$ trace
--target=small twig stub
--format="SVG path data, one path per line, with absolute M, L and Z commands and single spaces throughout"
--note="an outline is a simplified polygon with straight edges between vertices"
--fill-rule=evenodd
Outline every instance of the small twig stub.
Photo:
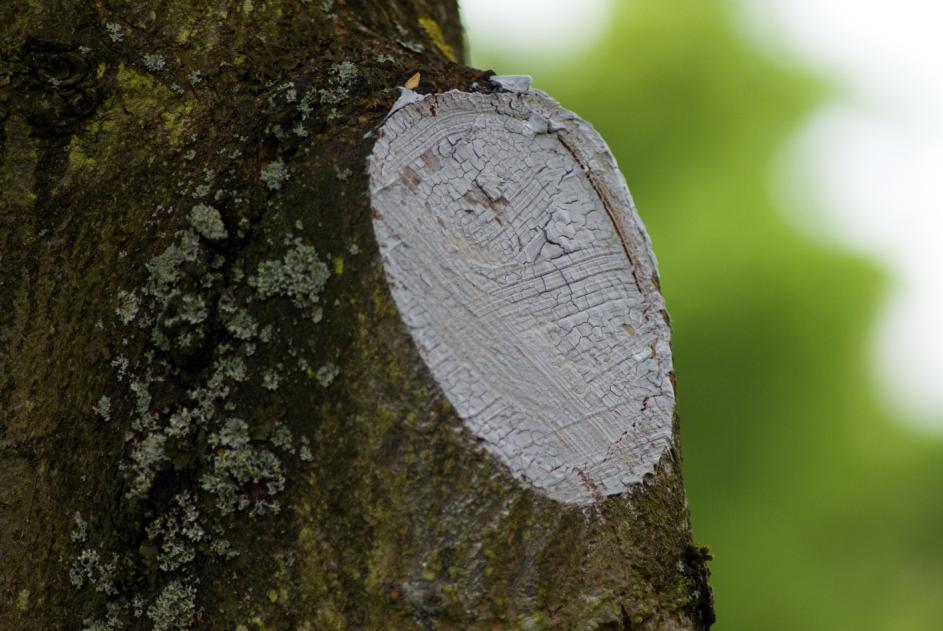
M 650 243 L 613 156 L 597 133 L 586 123 L 540 92 L 481 94 L 455 91 L 431 96 L 401 108 L 384 122 L 369 163 L 374 228 L 391 292 L 426 364 L 469 429 L 517 478 L 560 502 L 587 504 L 625 491 L 652 470 L 671 443 L 674 400 L 669 330 Z

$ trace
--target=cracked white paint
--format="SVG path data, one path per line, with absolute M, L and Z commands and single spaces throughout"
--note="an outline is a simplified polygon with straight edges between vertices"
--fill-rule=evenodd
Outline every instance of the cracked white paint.
M 650 243 L 610 151 L 592 127 L 540 92 L 486 94 L 453 92 L 431 96 L 398 109 L 382 126 L 369 165 L 374 227 L 392 294 L 426 364 L 471 432 L 518 478 L 560 502 L 586 504 L 626 490 L 650 472 L 671 444 L 674 403 L 670 333 Z

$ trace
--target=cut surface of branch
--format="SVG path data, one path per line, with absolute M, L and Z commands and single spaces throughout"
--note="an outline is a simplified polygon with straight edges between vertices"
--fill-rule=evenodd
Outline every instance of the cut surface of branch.
M 674 407 L 670 332 L 650 242 L 610 150 L 589 125 L 545 95 L 533 90 L 519 93 L 442 93 L 408 105 L 391 115 L 381 129 L 369 165 L 373 225 L 393 297 L 426 365 L 470 431 L 520 480 L 561 503 L 588 504 L 625 491 L 648 475 L 671 444 Z

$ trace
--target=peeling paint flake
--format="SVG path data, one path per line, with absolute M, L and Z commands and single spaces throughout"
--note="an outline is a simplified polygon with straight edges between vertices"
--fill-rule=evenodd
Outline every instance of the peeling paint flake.
M 532 77 L 528 75 L 495 75 L 490 77 L 490 81 L 495 87 L 509 92 L 518 93 L 525 93 L 529 91 L 532 83 Z

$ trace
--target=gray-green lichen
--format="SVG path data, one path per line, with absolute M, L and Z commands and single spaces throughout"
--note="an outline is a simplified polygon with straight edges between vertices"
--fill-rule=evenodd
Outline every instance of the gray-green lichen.
M 131 465 L 127 468 L 131 471 L 132 477 L 130 485 L 129 496 L 143 496 L 151 487 L 161 464 L 168 460 L 165 446 L 168 437 L 163 433 L 156 431 L 145 434 L 134 446 L 130 455 Z
M 336 64 L 331 67 L 331 71 L 335 74 L 338 83 L 345 86 L 350 86 L 353 81 L 357 78 L 359 72 L 355 64 L 349 61 L 345 61 L 340 63 Z
M 281 189 L 283 185 L 290 177 L 287 168 L 282 160 L 275 160 L 265 165 L 260 172 L 260 178 L 270 190 L 277 190 Z
M 80 543 L 85 541 L 87 537 L 88 525 L 86 519 L 85 521 L 80 512 L 76 511 L 73 517 L 74 527 L 70 534 L 71 541 Z
M 114 574 L 117 562 L 117 555 L 113 556 L 112 561 L 108 563 L 102 561 L 100 553 L 92 548 L 85 548 L 78 556 L 69 571 L 70 580 L 74 586 L 81 588 L 87 583 L 97 591 L 109 595 L 117 594 L 114 584 Z
M 330 275 L 329 267 L 318 258 L 317 251 L 311 246 L 303 244 L 300 238 L 293 240 L 293 246 L 285 255 L 282 260 L 271 260 L 260 263 L 256 275 L 249 278 L 249 284 L 255 288 L 260 298 L 267 299 L 276 295 L 284 295 L 290 298 L 295 306 L 310 313 L 314 322 L 320 321 L 323 309 L 318 305 L 320 294 Z
M 290 430 L 284 424 L 278 424 L 272 433 L 270 440 L 273 446 L 286 452 L 294 454 L 295 450 L 293 443 L 293 438 Z
M 166 513 L 157 517 L 147 528 L 148 539 L 159 544 L 158 562 L 160 569 L 166 572 L 173 572 L 196 558 L 196 545 L 204 539 L 205 532 L 199 521 L 199 515 L 193 498 L 188 491 L 183 491 L 174 497 L 171 509 Z
M 329 87 L 318 90 L 318 98 L 321 104 L 333 106 L 339 105 L 348 99 L 350 95 L 350 89 L 359 72 L 356 66 L 348 60 L 331 66 L 332 77 L 329 82 Z M 338 115 L 337 107 L 332 107 L 327 116 L 328 120 L 335 119 Z
M 118 292 L 118 305 L 115 311 L 122 323 L 126 325 L 132 321 L 138 313 L 139 307 L 139 299 L 134 293 L 122 290 Z
M 323 87 L 310 87 L 298 102 L 297 109 L 301 114 L 301 121 L 307 120 L 314 110 L 316 104 L 329 107 L 326 117 L 328 121 L 336 118 L 340 115 L 336 107 L 349 99 L 351 90 L 360 73 L 356 65 L 349 60 L 330 66 L 327 85 Z M 295 133 L 304 136 L 296 128 Z
M 192 207 L 189 217 L 189 220 L 192 227 L 204 238 L 212 241 L 224 239 L 228 236 L 221 216 L 218 210 L 206 204 L 198 204 Z
M 176 580 L 169 583 L 160 593 L 153 604 L 147 609 L 147 616 L 153 622 L 153 631 L 180 631 L 188 629 L 196 614 L 196 586 L 183 581 Z
M 209 443 L 216 451 L 212 469 L 204 474 L 201 479 L 202 488 L 216 497 L 216 506 L 223 515 L 251 507 L 251 515 L 279 511 L 279 505 L 273 498 L 284 489 L 285 480 L 280 461 L 273 453 L 261 446 L 252 443 L 246 422 L 236 417 L 227 420 L 221 429 L 209 437 Z M 247 491 L 251 486 L 256 496 L 254 503 Z
M 107 614 L 103 620 L 95 620 L 87 617 L 83 622 L 83 631 L 120 631 L 125 628 L 122 618 L 126 608 L 119 603 L 113 602 L 109 602 L 107 606 Z
M 116 377 L 119 381 L 123 381 L 125 379 L 129 365 L 129 361 L 127 357 L 123 355 L 118 355 L 111 363 L 112 367 L 117 369 Z
M 217 537 L 212 540 L 210 544 L 210 550 L 216 555 L 225 559 L 231 559 L 239 556 L 239 552 L 233 548 L 231 543 L 224 539 Z
M 228 379 L 237 382 L 245 381 L 247 377 L 247 368 L 244 359 L 237 355 L 229 355 L 224 353 L 215 361 L 216 373 L 210 381 L 210 386 L 217 390 L 217 384 L 221 384 L 223 379 Z M 229 346 L 224 348 L 229 351 Z M 226 395 L 220 395 L 224 398 Z
M 162 71 L 166 65 L 166 59 L 163 55 L 154 53 L 147 53 L 142 55 L 142 62 L 147 70 L 154 72 Z
M 286 486 L 285 466 L 276 454 L 298 455 L 290 430 L 278 422 L 273 430 L 256 435 L 250 424 L 235 415 L 234 393 L 255 378 L 255 384 L 275 390 L 282 378 L 273 370 L 255 372 L 247 362 L 259 345 L 272 343 L 273 324 L 262 326 L 247 309 L 254 299 L 284 295 L 308 315 L 316 306 L 329 273 L 311 246 L 287 238 L 284 258 L 263 262 L 251 280 L 241 273 L 242 261 L 232 261 L 232 285 L 225 287 L 224 275 L 231 264 L 224 254 L 211 251 L 209 244 L 228 237 L 220 212 L 212 206 L 201 203 L 193 206 L 187 218 L 190 226 L 175 233 L 170 243 L 145 265 L 147 276 L 144 286 L 118 293 L 117 319 L 133 334 L 137 330 L 152 346 L 143 359 L 133 363 L 123 354 L 112 359 L 117 383 L 125 383 L 130 418 L 125 460 L 119 465 L 126 481 L 126 498 L 142 501 L 154 496 L 157 477 L 196 465 L 194 489 L 181 488 L 146 524 L 139 560 L 160 573 L 149 592 L 120 593 L 114 578 L 119 559 L 104 560 L 99 548 L 89 546 L 77 552 L 69 578 L 78 589 L 91 589 L 108 597 L 106 615 L 84 621 L 90 631 L 110 631 L 125 628 L 131 618 L 149 617 L 154 629 L 189 629 L 196 612 L 195 564 L 203 553 L 229 560 L 239 555 L 225 536 L 233 514 L 242 511 L 253 517 L 279 512 L 278 496 Z M 166 389 L 180 377 L 179 358 L 192 357 L 214 329 L 217 336 L 199 377 L 178 395 L 176 404 L 166 405 Z M 72 537 L 76 543 L 84 543 L 90 535 L 87 521 L 76 511 Z M 92 411 L 106 420 L 116 413 L 111 398 L 103 395 Z M 301 461 L 310 461 L 311 451 L 304 442 Z M 195 454 L 187 460 L 179 460 L 182 453 Z M 207 169 L 207 179 L 216 175 Z
M 206 197 L 210 192 L 212 187 L 208 184 L 203 184 L 197 185 L 191 195 L 194 199 L 198 199 Z
M 181 323 L 196 324 L 202 323 L 206 320 L 208 315 L 207 306 L 204 297 L 198 294 L 187 293 L 180 297 L 179 305 L 174 315 L 167 317 L 164 321 L 164 327 L 172 328 Z
M 223 315 L 227 331 L 237 339 L 245 341 L 253 339 L 258 334 L 258 322 L 250 315 L 246 309 L 237 307 L 231 302 L 220 301 L 220 310 Z
M 106 557 L 94 531 L 76 511 L 73 541 L 84 549 L 77 549 L 69 576 L 75 586 L 107 595 L 107 611 L 85 621 L 91 631 L 126 628 L 132 618 L 149 618 L 155 630 L 188 629 L 196 613 L 196 568 L 203 554 L 229 559 L 239 555 L 227 536 L 236 512 L 255 517 L 280 511 L 278 496 L 285 490 L 287 465 L 280 458 L 296 457 L 301 463 L 314 461 L 307 437 L 296 439 L 282 422 L 257 427 L 258 419 L 238 415 L 238 400 L 258 395 L 258 387 L 274 391 L 296 376 L 268 367 L 254 368 L 255 353 L 274 341 L 274 324 L 259 321 L 259 302 L 283 296 L 315 323 L 321 319 L 320 295 L 331 273 L 312 246 L 297 238 L 285 238 L 283 255 L 257 264 L 255 274 L 244 274 L 246 261 L 220 242 L 247 238 L 255 220 L 249 202 L 258 186 L 254 181 L 233 187 L 230 168 L 220 161 L 197 164 L 197 148 L 181 149 L 181 164 L 190 174 L 173 189 L 189 209 L 184 224 L 144 266 L 146 279 L 142 286 L 122 289 L 115 298 L 117 321 L 126 328 L 121 351 L 112 360 L 116 385 L 91 408 L 101 418 L 126 422 L 125 451 L 120 467 L 129 504 L 151 507 L 140 527 L 146 543 L 128 557 Z M 294 111 L 295 137 L 306 137 L 305 111 L 318 104 L 334 106 L 346 99 L 358 71 L 354 63 L 337 63 L 328 70 L 326 83 L 299 88 L 293 81 L 282 81 L 273 92 L 268 104 Z M 258 177 L 276 205 L 291 176 L 287 163 L 278 157 L 263 165 Z M 144 590 L 121 591 L 113 578 L 116 568 L 130 565 L 147 568 L 153 573 Z M 146 97 L 145 88 L 167 90 L 154 79 L 124 68 L 120 78 Z M 137 53 L 144 68 L 156 74 L 166 73 L 170 59 L 157 52 Z M 206 160 L 236 160 L 244 153 L 240 147 L 222 147 Z M 199 71 L 180 68 L 190 89 L 206 81 Z M 115 22 L 105 28 L 116 44 L 126 37 L 123 27 Z M 164 201 L 151 216 L 172 217 L 175 205 Z M 238 209 L 230 229 L 224 220 L 223 207 Z M 168 495 L 164 480 L 188 480 Z M 198 141 L 195 133 L 183 134 L 183 128 L 176 132 L 182 143 Z M 143 344 L 148 350 L 141 357 L 128 340 Z M 246 143 L 250 137 L 236 134 L 233 142 Z M 177 85 L 171 91 L 181 95 L 185 92 Z
M 92 411 L 104 420 L 108 422 L 111 418 L 111 401 L 109 397 L 105 395 L 102 395 L 96 404 L 93 406 Z
M 116 43 L 122 41 L 124 36 L 122 28 L 120 24 L 116 23 L 107 23 L 106 26 L 106 30 L 111 40 Z
M 301 446 L 299 449 L 299 458 L 304 462 L 313 462 L 314 458 L 310 446 L 310 442 L 306 436 L 302 436 L 301 441 Z
M 146 290 L 148 294 L 164 303 L 179 291 L 176 286 L 183 277 L 184 273 L 183 268 L 184 264 L 195 262 L 199 253 L 199 243 L 198 236 L 194 231 L 187 230 L 177 233 L 178 239 L 169 246 L 159 255 L 147 263 L 147 269 L 150 275 Z
M 271 369 L 266 369 L 263 374 L 263 381 L 262 383 L 263 387 L 269 390 L 274 391 L 278 389 L 279 381 L 279 377 L 276 371 Z
M 152 307 L 138 324 L 145 326 L 151 325 L 151 340 L 161 351 L 191 354 L 203 346 L 207 332 L 207 303 L 202 293 L 219 283 L 222 277 L 218 272 L 213 271 L 208 255 L 200 246 L 200 236 L 195 230 L 187 229 L 177 233 L 177 239 L 146 265 L 150 276 L 143 292 L 152 299 Z M 220 236 L 220 228 L 209 211 L 197 212 L 197 224 L 212 237 Z
M 323 387 L 328 387 L 333 381 L 339 373 L 339 368 L 333 363 L 329 362 L 318 369 L 315 376 L 319 384 Z

